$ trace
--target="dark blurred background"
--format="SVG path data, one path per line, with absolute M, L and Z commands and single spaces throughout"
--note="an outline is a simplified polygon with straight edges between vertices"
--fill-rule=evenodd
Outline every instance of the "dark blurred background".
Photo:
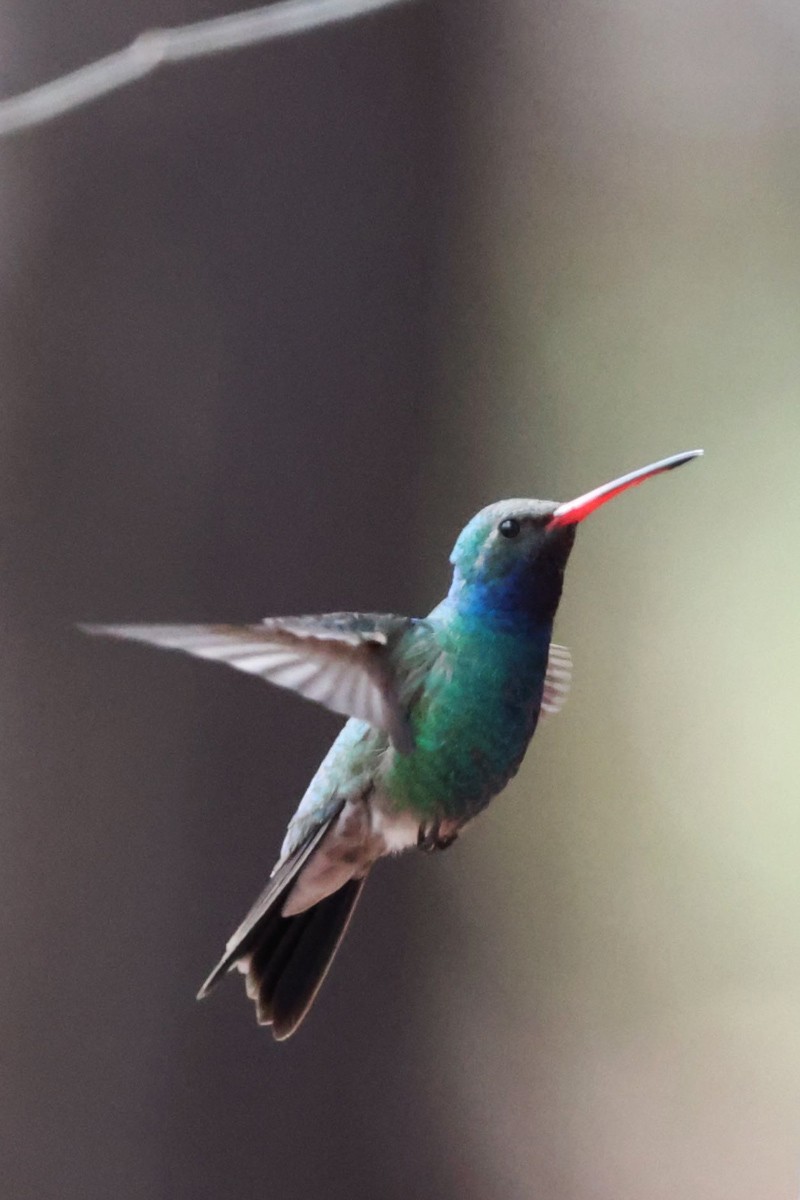
M 257 1200 L 446 1200 L 751 1200 L 794 1195 L 800 1170 L 800 994 L 797 643 L 800 324 L 800 9 L 780 0 L 757 4 L 421 1 L 364 20 L 173 69 L 0 146 L 0 548 L 3 564 L 0 711 L 0 1093 L 2 1194 L 16 1200 Z M 71 630 L 74 621 L 225 620 L 343 608 L 424 613 L 447 587 L 447 552 L 462 523 L 481 504 L 508 494 L 568 497 L 644 461 L 705 444 L 707 460 L 603 510 L 579 536 L 557 629 L 577 661 L 568 709 L 541 730 L 521 776 L 470 837 L 437 862 L 415 855 L 379 870 L 308 1025 L 284 1047 L 258 1029 L 238 983 L 196 1006 L 194 992 L 271 867 L 287 820 L 339 723 L 331 715 L 233 672 L 139 647 L 90 642 Z M 0 18 L 0 80 L 8 95 L 128 42 L 138 31 L 233 11 L 223 0 L 8 1 Z

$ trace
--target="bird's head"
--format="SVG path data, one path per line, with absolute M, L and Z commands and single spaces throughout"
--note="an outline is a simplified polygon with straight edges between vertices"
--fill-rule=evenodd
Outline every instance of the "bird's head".
M 561 593 L 564 570 L 574 542 L 577 525 L 596 509 L 629 488 L 665 471 L 671 470 L 698 456 L 703 451 L 692 451 L 676 455 L 630 473 L 565 503 L 527 499 L 505 500 L 490 505 L 476 514 L 459 535 L 451 556 L 454 574 L 450 597 L 461 611 L 485 615 L 524 617 L 538 624 L 552 622 Z

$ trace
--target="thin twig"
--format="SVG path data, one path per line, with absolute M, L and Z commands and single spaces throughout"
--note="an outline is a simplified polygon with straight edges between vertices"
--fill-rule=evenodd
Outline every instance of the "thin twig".
M 402 3 L 407 0 L 278 0 L 278 2 L 251 10 L 179 27 L 144 32 L 123 49 L 26 92 L 0 101 L 0 137 L 11 135 L 28 127 L 44 123 L 151 74 L 164 65 L 215 54 L 341 22 Z

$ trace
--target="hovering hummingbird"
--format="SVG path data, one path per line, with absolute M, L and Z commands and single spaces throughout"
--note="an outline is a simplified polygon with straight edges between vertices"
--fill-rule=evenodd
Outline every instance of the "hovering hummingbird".
M 621 477 L 566 503 L 523 499 L 500 501 L 481 510 L 460 533 L 452 553 L 453 577 L 448 596 L 425 618 L 355 613 L 268 619 L 251 625 L 87 625 L 86 632 L 147 642 L 228 664 L 307 697 L 349 718 L 314 776 L 289 825 L 278 860 L 266 888 L 228 942 L 224 954 L 198 993 L 202 999 L 233 966 L 242 972 L 260 1024 L 269 1025 L 278 1041 L 289 1037 L 306 1016 L 346 930 L 369 871 L 379 858 L 415 846 L 427 851 L 445 850 L 516 774 L 541 713 L 557 713 L 569 687 L 571 662 L 568 650 L 551 642 L 552 627 L 577 524 L 601 505 L 632 486 L 703 454 L 697 450 L 675 455 Z

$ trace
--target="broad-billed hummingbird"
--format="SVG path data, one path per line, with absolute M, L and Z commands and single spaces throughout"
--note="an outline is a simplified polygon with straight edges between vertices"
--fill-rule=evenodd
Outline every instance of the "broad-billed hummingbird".
M 482 509 L 460 533 L 451 556 L 453 580 L 446 598 L 425 618 L 345 612 L 318 616 L 267 619 L 250 625 L 83 625 L 88 632 L 148 642 L 231 665 L 312 699 L 349 718 L 314 776 L 289 825 L 278 860 L 266 888 L 229 941 L 221 959 L 199 991 L 202 998 L 233 966 L 242 971 L 260 1023 L 271 1026 L 275 1039 L 289 1038 L 307 1014 L 344 934 L 371 867 L 382 857 L 415 845 L 427 851 L 445 850 L 516 774 L 541 713 L 558 712 L 568 688 L 571 668 L 569 651 L 551 642 L 552 627 L 578 522 L 627 488 L 703 454 L 697 450 L 675 455 L 624 476 L 566 503 L 521 499 L 501 501 Z

